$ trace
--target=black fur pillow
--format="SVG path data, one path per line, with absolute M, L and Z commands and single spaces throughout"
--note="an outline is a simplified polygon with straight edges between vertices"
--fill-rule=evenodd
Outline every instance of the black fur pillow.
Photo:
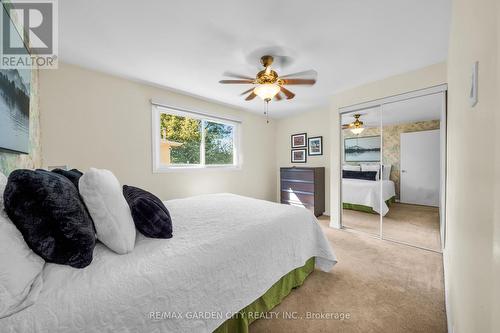
M 131 212 L 136 228 L 144 235 L 151 238 L 172 238 L 172 223 L 169 211 L 166 208 L 159 198 L 148 192 L 136 187 L 124 185 L 123 188 L 123 194 L 131 210 Z
M 52 170 L 52 172 L 56 173 L 65 177 L 73 183 L 73 184 L 77 189 L 79 192 L 79 180 L 83 175 L 83 173 L 77 169 L 65 170 L 57 168 Z M 86 206 L 83 200 L 80 195 L 80 199 L 82 203 L 85 208 L 87 214 L 91 220 L 92 222 L 92 226 L 95 233 L 95 226 Z
M 4 194 L 5 210 L 12 221 L 20 231 L 29 247 L 48 262 L 67 265 L 77 268 L 83 268 L 91 263 L 96 240 L 92 222 L 80 198 L 78 191 L 72 183 L 64 176 L 44 170 L 15 170 L 10 174 Z
M 82 172 L 76 169 L 66 170 L 61 169 L 57 168 L 57 169 L 52 170 L 52 172 L 59 174 L 69 179 L 75 186 L 78 190 L 78 185 L 80 177 L 84 174 Z

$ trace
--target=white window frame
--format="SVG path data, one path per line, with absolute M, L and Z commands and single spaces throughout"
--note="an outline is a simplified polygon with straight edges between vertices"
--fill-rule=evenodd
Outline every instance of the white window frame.
M 216 117 L 197 112 L 167 106 L 152 104 L 152 147 L 153 173 L 159 173 L 176 171 L 218 169 L 241 169 L 240 144 L 240 130 L 241 122 L 233 120 Z M 160 164 L 160 140 L 161 136 L 160 129 L 160 115 L 163 113 L 200 120 L 202 129 L 201 133 L 200 156 L 200 164 L 174 164 L 167 166 Z M 216 164 L 205 165 L 205 138 L 204 123 L 207 121 L 232 126 L 233 128 L 233 164 Z

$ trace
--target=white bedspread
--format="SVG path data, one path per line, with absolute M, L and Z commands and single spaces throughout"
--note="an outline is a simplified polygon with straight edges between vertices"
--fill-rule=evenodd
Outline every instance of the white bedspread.
M 237 312 L 258 298 L 279 279 L 293 269 L 301 266 L 311 257 L 316 257 L 316 267 L 328 272 L 336 262 L 336 257 L 315 218 L 309 210 L 228 194 L 216 194 L 173 200 L 164 202 L 172 214 L 174 229 L 174 237 L 168 240 L 146 238 L 138 234 L 134 251 L 124 255 L 117 255 L 100 244 L 96 246 L 93 263 L 82 270 L 55 264 L 46 264 L 44 271 L 44 286 L 36 303 L 32 306 L 0 321 L 1 332 L 191 332 L 211 332 L 227 319 L 225 314 Z M 210 317 L 203 313 L 203 318 L 190 319 L 186 317 L 199 317 L 198 312 L 214 312 Z M 162 312 L 156 321 L 150 318 L 152 312 Z
M 376 212 L 384 216 L 388 213 L 389 209 L 385 201 L 395 196 L 395 186 L 394 182 L 390 180 L 374 181 L 344 178 L 342 181 L 342 202 L 347 203 L 361 205 L 371 207 Z M 381 181 L 382 183 L 382 206 L 380 209 L 381 189 Z

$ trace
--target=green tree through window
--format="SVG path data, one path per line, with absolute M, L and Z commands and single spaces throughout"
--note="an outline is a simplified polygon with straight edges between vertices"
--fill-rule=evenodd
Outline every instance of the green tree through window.
M 214 165 L 221 164 L 233 164 L 233 127 L 228 125 L 206 121 L 205 124 L 205 163 Z
M 160 116 L 160 123 L 162 139 L 182 144 L 180 146 L 172 147 L 170 151 L 171 164 L 200 164 L 201 122 L 200 120 L 162 113 Z
M 168 150 L 161 151 L 162 154 L 170 154 L 168 161 L 171 164 L 199 164 L 214 165 L 230 165 L 234 163 L 234 126 L 215 122 L 174 115 L 165 113 L 160 113 L 160 130 L 162 142 L 168 146 Z M 204 139 L 204 147 L 205 161 L 201 161 L 202 158 L 200 153 L 203 137 Z

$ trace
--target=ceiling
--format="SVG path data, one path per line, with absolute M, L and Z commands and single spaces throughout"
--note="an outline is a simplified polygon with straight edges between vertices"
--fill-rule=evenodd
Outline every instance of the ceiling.
M 350 123 L 354 121 L 353 114 L 357 113 L 361 114 L 360 120 L 363 121 L 366 127 L 378 127 L 382 119 L 383 126 L 422 121 L 435 120 L 439 120 L 441 116 L 442 104 L 442 94 L 433 94 L 383 105 L 382 110 L 378 108 L 369 109 L 342 115 L 342 125 Z
M 149 0 L 145 1 L 99 0 L 59 1 L 59 44 L 61 61 L 165 87 L 254 112 L 262 113 L 264 105 L 260 99 L 247 102 L 239 94 L 250 87 L 243 85 L 222 85 L 218 83 L 226 70 L 254 76 L 259 68 L 258 57 L 261 51 L 271 47 L 294 60 L 291 64 L 277 70 L 281 75 L 313 68 L 318 72 L 318 83 L 312 87 L 294 87 L 290 89 L 298 94 L 293 100 L 270 103 L 270 116 L 280 117 L 328 104 L 329 97 L 334 93 L 358 85 L 446 60 L 451 7 L 450 0 L 364 0 L 266 1 L 262 0 L 246 1 L 227 0 L 207 1 L 184 0 L 180 1 Z

